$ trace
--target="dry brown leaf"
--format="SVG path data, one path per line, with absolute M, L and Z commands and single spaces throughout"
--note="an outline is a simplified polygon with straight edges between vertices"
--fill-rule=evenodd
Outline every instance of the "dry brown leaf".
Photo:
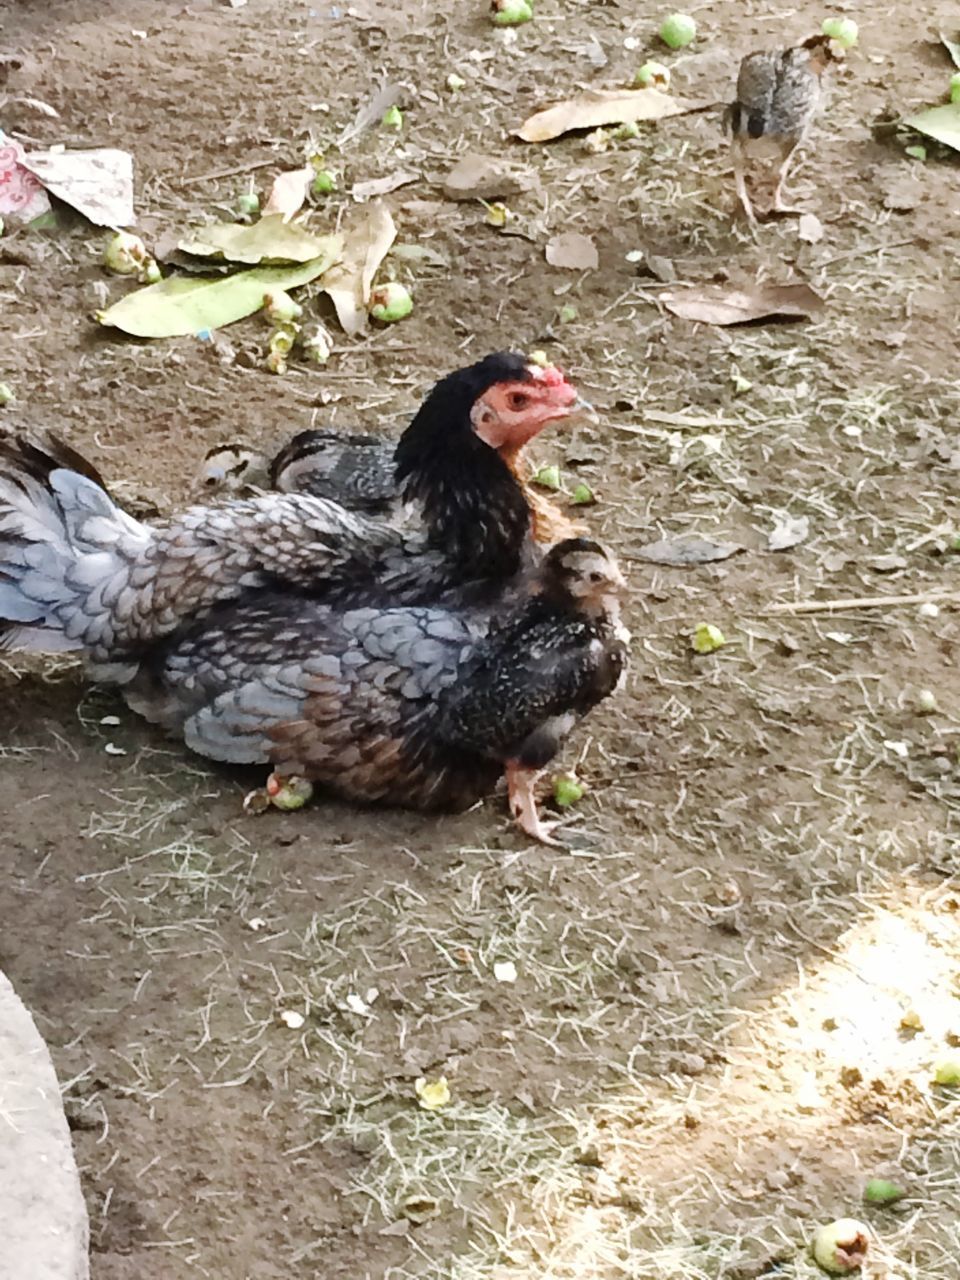
M 477 199 L 493 200 L 511 197 L 532 189 L 536 184 L 536 176 L 528 169 L 520 167 L 503 157 L 471 152 L 459 158 L 443 183 L 444 195 L 449 199 L 458 201 Z
M 345 231 L 340 261 L 323 276 L 320 287 L 331 297 L 341 326 L 348 335 L 357 335 L 367 328 L 367 308 L 376 271 L 392 245 L 396 235 L 396 228 L 389 210 L 379 201 L 368 206 L 361 219 Z
M 696 322 L 725 326 L 777 318 L 809 318 L 823 309 L 823 299 L 809 286 L 803 283 L 786 285 L 759 285 L 747 290 L 739 290 L 709 285 L 668 291 L 659 295 L 659 299 L 670 312 L 682 318 Z
M 517 136 L 528 142 L 544 142 L 558 137 L 572 130 L 591 129 L 607 125 L 646 120 L 656 120 L 685 112 L 690 108 L 656 89 L 648 88 L 639 90 L 603 90 L 589 91 L 538 112 L 526 120 L 517 132 Z
M 641 545 L 634 553 L 635 558 L 654 564 L 679 567 L 692 566 L 724 560 L 745 550 L 741 544 L 714 541 L 694 536 L 687 536 L 661 540 Z
M 284 222 L 288 222 L 301 208 L 306 197 L 308 187 L 314 176 L 314 169 L 308 165 L 296 170 L 283 172 L 275 179 L 266 203 L 262 211 L 263 215 L 281 213 Z
M 351 189 L 352 198 L 359 203 L 363 203 L 369 200 L 389 193 L 418 180 L 420 175 L 417 171 L 401 169 L 379 178 L 356 182 Z
M 134 219 L 133 158 L 128 152 L 112 148 L 98 148 L 84 151 L 54 150 L 28 153 L 21 161 L 22 167 L 34 174 L 48 191 L 75 209 L 97 226 L 114 227 L 132 226 Z
M 573 270 L 593 270 L 599 266 L 599 258 L 596 246 L 588 236 L 573 232 L 564 232 L 555 236 L 547 243 L 545 251 L 547 262 L 553 266 Z

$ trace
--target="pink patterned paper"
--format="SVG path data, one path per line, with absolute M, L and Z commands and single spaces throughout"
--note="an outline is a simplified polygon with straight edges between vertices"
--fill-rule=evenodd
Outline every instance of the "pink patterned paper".
M 6 140 L 0 146 L 0 215 L 17 221 L 26 223 L 49 211 L 50 203 L 44 187 L 35 176 L 22 166 L 21 162 L 24 157 L 23 149 L 17 143 Z

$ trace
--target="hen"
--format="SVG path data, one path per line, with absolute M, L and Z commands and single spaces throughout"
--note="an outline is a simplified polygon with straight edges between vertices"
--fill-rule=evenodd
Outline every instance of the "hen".
M 494 355 L 438 384 L 400 440 L 395 457 L 405 508 L 396 524 L 377 522 L 329 501 L 300 494 L 276 494 L 197 507 L 152 526 L 136 521 L 116 506 L 88 464 L 16 437 L 0 438 L 0 648 L 84 649 L 96 663 L 121 664 L 215 604 L 279 585 L 333 601 L 409 603 L 495 599 L 531 555 L 530 514 L 525 496 L 497 450 L 521 446 L 549 422 L 569 415 L 577 401 L 576 392 L 557 370 L 528 366 L 519 356 Z
M 380 436 L 329 429 L 300 431 L 270 459 L 243 444 L 223 444 L 209 450 L 199 470 L 198 485 L 204 492 L 237 494 L 267 490 L 304 493 L 338 502 L 347 509 L 394 520 L 402 509 L 402 487 L 397 474 L 397 442 Z M 532 516 L 534 539 L 546 544 L 584 532 L 584 526 L 571 520 L 530 484 L 531 471 L 520 445 L 510 440 L 497 451 L 522 488 Z M 590 406 L 578 399 L 575 409 L 590 412 Z
M 751 53 L 744 58 L 739 69 L 736 100 L 727 110 L 725 118 L 731 132 L 737 193 L 748 220 L 755 226 L 757 221 L 749 186 L 763 190 L 773 184 L 772 198 L 767 212 L 794 212 L 783 204 L 782 187 L 797 148 L 806 136 L 821 104 L 823 95 L 822 76 L 827 67 L 841 56 L 838 47 L 826 36 L 814 36 L 797 46 L 781 50 Z
M 133 710 L 181 735 L 191 749 L 212 759 L 236 763 L 269 763 L 280 778 L 305 777 L 350 800 L 426 810 L 464 810 L 490 792 L 505 771 L 511 811 L 525 832 L 537 839 L 556 844 L 537 811 L 534 783 L 579 719 L 616 689 L 625 669 L 626 651 L 618 610 L 624 580 L 612 556 L 595 542 L 579 539 L 562 542 L 548 552 L 531 583 L 531 594 L 493 621 L 471 611 L 421 607 L 339 608 L 286 595 L 267 594 L 254 603 L 223 606 L 151 654 L 123 692 Z

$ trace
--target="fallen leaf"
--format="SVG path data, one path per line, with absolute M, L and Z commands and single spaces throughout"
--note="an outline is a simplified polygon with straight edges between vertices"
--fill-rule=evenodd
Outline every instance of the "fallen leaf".
M 251 264 L 303 263 L 331 253 L 330 237 L 313 236 L 298 225 L 288 223 L 279 212 L 266 215 L 251 225 L 218 222 L 193 230 L 178 242 L 177 249 L 198 256 L 222 257 L 228 261 Z
M 398 258 L 402 260 L 421 263 L 427 266 L 448 267 L 450 262 L 444 255 L 424 245 L 407 243 L 395 243 L 390 250 L 391 257 Z
M 339 249 L 339 237 L 328 237 L 331 252 L 307 263 L 282 267 L 259 267 L 222 278 L 211 279 L 171 276 L 159 283 L 131 293 L 97 316 L 101 324 L 116 327 L 131 335 L 152 338 L 188 335 L 218 328 L 250 315 L 262 307 L 264 293 L 278 289 L 289 289 L 309 282 L 328 270 Z
M 768 549 L 775 552 L 789 549 L 803 542 L 809 535 L 809 518 L 805 516 L 793 517 L 786 515 L 780 518 L 768 537 Z
M 556 267 L 573 270 L 592 270 L 597 268 L 599 264 L 598 252 L 594 243 L 588 236 L 574 232 L 564 232 L 555 236 L 547 243 L 545 251 L 546 259 L 549 264 Z
M 459 201 L 477 199 L 492 200 L 512 197 L 532 189 L 537 183 L 536 175 L 530 170 L 517 165 L 503 157 L 471 152 L 461 157 L 451 170 L 443 184 L 443 192 L 448 199 Z
M 109 148 L 91 150 L 32 152 L 23 159 L 22 164 L 36 176 L 47 190 L 79 212 L 95 225 L 115 228 L 129 226 L 134 223 L 133 186 L 133 158 L 127 151 Z
M 905 123 L 910 127 L 938 141 L 960 151 L 960 103 L 951 103 L 936 107 L 906 119 Z
M 940 39 L 950 56 L 955 66 L 960 68 L 960 41 L 955 41 L 951 40 L 941 32 Z
M 632 553 L 634 557 L 651 563 L 669 566 L 682 567 L 724 560 L 744 550 L 740 544 L 726 542 L 722 543 L 696 537 L 665 539 L 645 544 Z
M 749 290 L 732 290 L 725 287 L 708 285 L 666 292 L 659 295 L 659 299 L 669 311 L 680 317 L 691 321 L 725 326 L 775 318 L 809 318 L 823 308 L 823 299 L 809 286 L 803 283 L 787 285 L 759 285 Z
M 300 209 L 304 203 L 309 185 L 315 175 L 313 167 L 308 165 L 296 170 L 286 171 L 278 175 L 274 181 L 270 193 L 262 211 L 263 215 L 281 214 L 284 222 L 288 222 Z
M 815 244 L 822 240 L 824 235 L 824 228 L 818 217 L 812 213 L 802 213 L 799 219 L 798 235 L 801 240 L 811 244 Z
M 660 119 L 686 112 L 691 108 L 654 88 L 637 90 L 603 90 L 589 91 L 537 112 L 526 120 L 517 132 L 517 136 L 528 142 L 542 142 L 551 140 L 573 130 L 587 130 L 607 125 Z
M 420 176 L 418 172 L 410 170 L 399 170 L 379 178 L 355 183 L 351 190 L 352 198 L 359 203 L 387 194 L 402 187 L 418 180 Z
M 320 287 L 331 297 L 341 326 L 348 335 L 357 335 L 367 328 L 367 307 L 376 271 L 389 250 L 396 236 L 396 228 L 389 210 L 379 202 L 370 205 L 362 220 L 344 233 L 339 262 L 325 273 Z

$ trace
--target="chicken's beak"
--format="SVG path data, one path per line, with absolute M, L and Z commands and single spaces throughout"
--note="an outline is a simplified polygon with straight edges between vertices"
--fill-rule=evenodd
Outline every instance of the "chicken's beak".
M 600 416 L 592 404 L 583 397 L 578 395 L 574 403 L 570 406 L 569 415 L 576 415 L 596 425 L 600 424 Z

